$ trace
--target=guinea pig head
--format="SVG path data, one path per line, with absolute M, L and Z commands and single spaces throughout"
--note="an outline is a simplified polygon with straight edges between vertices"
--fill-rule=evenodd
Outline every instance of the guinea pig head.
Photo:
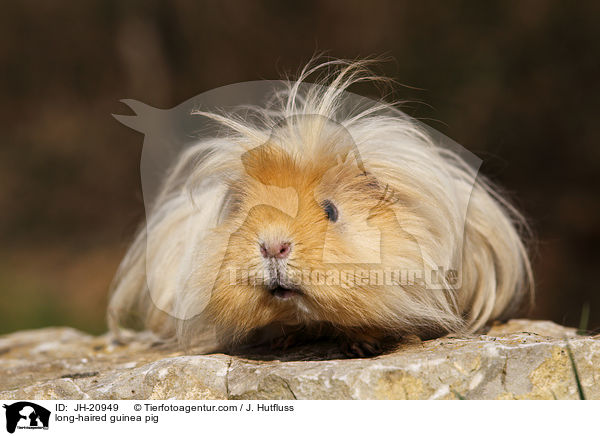
M 300 324 L 320 321 L 347 326 L 361 326 L 366 319 L 377 321 L 377 313 L 384 313 L 385 300 L 380 294 L 385 293 L 382 287 L 345 279 L 344 274 L 355 275 L 357 269 L 384 262 L 381 256 L 403 236 L 397 229 L 396 213 L 383 200 L 386 190 L 358 164 L 352 148 L 316 149 L 316 154 L 298 156 L 276 145 L 268 143 L 245 153 L 242 158 L 244 174 L 230 184 L 227 217 L 218 232 L 228 236 L 225 253 L 219 257 L 220 269 L 208 309 L 215 322 L 240 334 L 271 323 Z

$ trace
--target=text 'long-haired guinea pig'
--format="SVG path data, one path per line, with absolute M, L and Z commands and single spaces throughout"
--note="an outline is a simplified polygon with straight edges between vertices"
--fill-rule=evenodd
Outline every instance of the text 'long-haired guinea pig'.
M 252 346 L 266 342 L 285 348 L 293 342 L 329 337 L 351 356 L 380 354 L 383 344 L 397 343 L 405 336 L 416 335 L 423 339 L 478 331 L 493 320 L 506 319 L 533 297 L 533 279 L 523 234 L 527 226 L 518 211 L 478 172 L 480 160 L 441 134 L 402 113 L 392 104 L 365 98 L 347 91 L 354 83 L 380 81 L 369 72 L 366 61 L 350 62 L 336 60 L 305 67 L 297 81 L 246 82 L 208 93 L 166 112 L 129 100 L 137 116 L 117 116 L 122 122 L 145 133 L 145 143 L 154 141 L 141 166 L 147 218 L 121 264 L 113 284 L 108 311 L 109 327 L 118 334 L 125 327 L 142 328 L 205 352 Z M 156 163 L 165 167 L 162 172 L 151 166 Z

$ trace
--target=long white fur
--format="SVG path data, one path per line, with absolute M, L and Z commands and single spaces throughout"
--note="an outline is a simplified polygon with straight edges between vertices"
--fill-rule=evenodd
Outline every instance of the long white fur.
M 203 242 L 226 217 L 228 183 L 243 173 L 241 154 L 266 142 L 279 121 L 298 115 L 318 115 L 341 123 L 352 136 L 369 171 L 405 196 L 421 200 L 420 226 L 410 230 L 419 242 L 422 257 L 414 262 L 433 268 L 451 263 L 462 255 L 463 287 L 458 291 L 441 295 L 432 293 L 420 300 L 397 297 L 397 305 L 392 299 L 402 291 L 392 289 L 390 299 L 385 305 L 397 313 L 390 313 L 389 324 L 397 324 L 399 329 L 409 329 L 400 320 L 422 319 L 429 330 L 445 332 L 474 332 L 491 320 L 507 315 L 522 299 L 533 295 L 532 272 L 521 233 L 527 227 L 522 217 L 501 194 L 454 153 L 438 146 L 410 119 L 390 116 L 380 111 L 390 107 L 385 102 L 343 119 L 338 112 L 344 92 L 354 83 L 378 79 L 370 76 L 363 62 L 332 61 L 316 66 L 307 66 L 285 93 L 275 94 L 270 108 L 254 109 L 252 121 L 226 113 L 199 113 L 221 123 L 231 132 L 224 137 L 202 142 L 186 150 L 171 170 L 152 209 L 121 264 L 114 282 L 108 310 L 109 326 L 116 332 L 136 318 L 138 327 L 147 328 L 164 336 L 189 341 L 189 336 L 212 328 L 201 317 L 191 318 L 210 297 L 210 285 L 189 278 L 204 276 L 202 260 L 216 253 Z M 314 158 L 318 150 L 308 148 L 311 141 L 286 140 L 285 131 L 279 145 L 291 154 Z M 332 73 L 307 93 L 301 91 L 301 85 L 316 73 L 334 69 Z M 465 228 L 462 216 L 465 197 L 469 200 Z M 168 316 L 161 308 L 178 314 L 180 319 Z

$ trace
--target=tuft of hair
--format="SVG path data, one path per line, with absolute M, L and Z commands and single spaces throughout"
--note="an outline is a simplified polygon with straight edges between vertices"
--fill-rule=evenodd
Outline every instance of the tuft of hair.
M 450 333 L 475 332 L 491 320 L 508 318 L 525 302 L 533 300 L 533 279 L 526 243 L 528 229 L 525 219 L 499 190 L 467 164 L 459 155 L 436 144 L 420 126 L 408 117 L 389 114 L 393 104 L 382 101 L 354 112 L 343 110 L 344 95 L 352 85 L 362 82 L 381 82 L 386 80 L 369 72 L 372 61 L 331 60 L 322 63 L 310 62 L 284 92 L 274 92 L 268 107 L 248 108 L 243 117 L 237 113 L 197 111 L 196 115 L 207 117 L 222 125 L 224 133 L 210 140 L 204 140 L 186 149 L 169 172 L 156 199 L 120 265 L 112 286 L 108 312 L 109 327 L 117 334 L 124 327 L 149 329 L 164 337 L 176 338 L 183 343 L 194 343 L 204 334 L 211 337 L 215 344 L 245 336 L 233 326 L 224 325 L 215 333 L 214 318 L 195 316 L 211 297 L 209 288 L 201 280 L 189 281 L 210 253 L 198 253 L 197 243 L 207 237 L 225 221 L 232 201 L 229 187 L 245 173 L 241 155 L 269 141 L 275 128 L 284 120 L 313 114 L 339 123 L 350 133 L 369 172 L 412 204 L 423 203 L 418 212 L 421 228 L 412 229 L 420 244 L 421 263 L 433 267 L 457 256 L 462 260 L 462 287 L 442 292 L 419 293 L 400 290 L 391 292 L 377 314 L 370 308 L 362 314 L 365 324 L 403 334 L 408 332 L 430 337 Z M 286 141 L 285 132 L 279 144 L 292 156 L 319 157 L 319 145 L 309 141 Z M 466 221 L 461 213 L 467 206 Z M 313 125 L 308 131 L 320 130 Z

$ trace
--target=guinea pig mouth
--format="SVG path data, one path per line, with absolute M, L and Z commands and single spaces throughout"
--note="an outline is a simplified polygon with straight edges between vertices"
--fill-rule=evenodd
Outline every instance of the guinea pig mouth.
M 302 295 L 302 290 L 295 288 L 290 288 L 279 285 L 269 290 L 270 294 L 276 298 L 283 300 L 286 300 L 298 295 Z

